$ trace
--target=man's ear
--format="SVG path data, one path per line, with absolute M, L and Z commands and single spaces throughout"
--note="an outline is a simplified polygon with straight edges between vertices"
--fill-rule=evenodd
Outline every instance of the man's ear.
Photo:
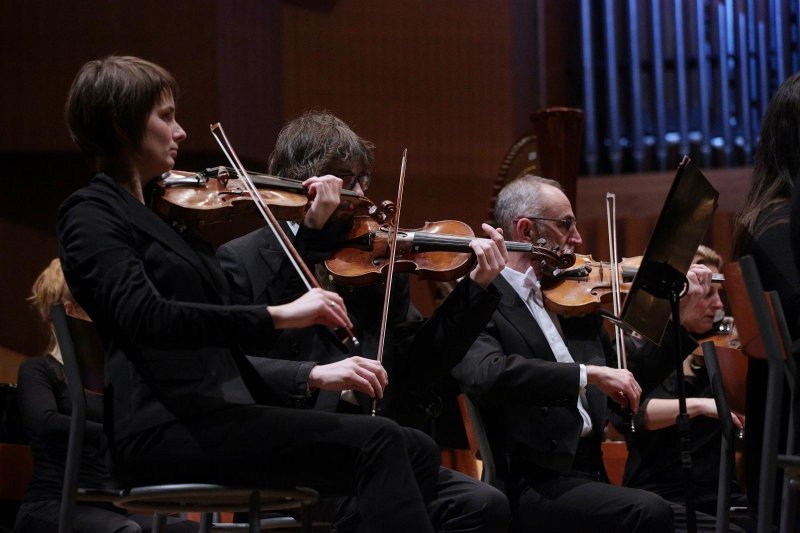
M 536 238 L 535 231 L 532 221 L 526 218 L 520 218 L 516 223 L 515 229 L 519 240 L 523 241 L 527 241 L 534 242 Z

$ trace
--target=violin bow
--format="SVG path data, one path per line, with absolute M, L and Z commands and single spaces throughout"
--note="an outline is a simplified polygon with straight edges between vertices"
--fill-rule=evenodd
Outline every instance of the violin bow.
M 305 285 L 307 290 L 314 288 L 321 288 L 319 283 L 299 254 L 264 200 L 259 193 L 255 185 L 239 159 L 228 139 L 220 122 L 210 125 L 211 132 L 221 149 L 247 190 L 271 231 L 276 237 L 283 250 Z M 349 328 L 344 329 L 354 346 L 358 346 L 359 342 L 353 331 Z
M 387 277 L 385 285 L 384 305 L 383 305 L 379 339 L 376 357 L 378 362 L 382 363 L 384 353 L 387 330 L 388 318 L 396 255 L 396 239 L 399 226 L 407 160 L 407 147 L 403 152 L 397 198 L 393 219 L 393 223 L 389 223 L 389 232 L 387 240 L 387 245 L 389 249 L 389 261 L 387 267 Z M 375 417 L 377 409 L 377 399 L 373 399 L 372 406 L 371 415 Z
M 621 311 L 621 298 L 618 255 L 617 242 L 616 213 L 616 194 L 608 192 L 606 196 L 607 219 L 610 255 L 610 265 L 613 309 L 614 316 L 619 318 Z M 625 350 L 624 335 L 622 328 L 615 324 L 617 356 L 617 367 L 620 369 L 627 369 L 627 355 Z
M 609 232 L 610 266 L 612 290 L 612 299 L 614 316 L 619 318 L 621 313 L 621 298 L 619 264 L 617 242 L 616 213 L 616 197 L 614 193 L 607 193 L 606 198 L 608 233 Z M 627 369 L 627 356 L 623 329 L 615 322 L 614 327 L 618 369 Z M 633 417 L 630 418 L 630 428 L 631 432 L 635 432 L 635 425 Z

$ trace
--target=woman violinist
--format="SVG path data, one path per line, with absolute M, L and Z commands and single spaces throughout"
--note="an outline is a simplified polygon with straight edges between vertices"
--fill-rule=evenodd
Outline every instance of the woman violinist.
M 636 431 L 627 435 L 629 453 L 623 481 L 624 485 L 652 491 L 673 502 L 683 505 L 685 490 L 676 425 L 678 410 L 676 376 L 674 372 L 642 400 L 639 413 L 635 419 Z M 719 474 L 721 433 L 716 405 L 701 352 L 698 348 L 685 358 L 683 365 L 687 412 L 691 420 L 692 479 L 699 529 L 714 529 Z M 701 339 L 711 331 L 724 307 L 719 295 L 719 285 L 715 284 L 693 306 L 682 311 L 682 326 L 696 338 Z M 700 246 L 693 260 L 693 264 L 703 264 L 716 274 L 722 269 L 722 259 L 715 251 L 705 246 Z M 732 489 L 732 506 L 747 506 L 747 500 L 736 484 Z M 752 525 L 748 519 L 734 516 L 732 520 L 739 527 L 747 529 Z M 740 430 L 743 426 L 742 414 L 730 413 L 734 423 Z M 741 531 L 735 527 L 731 530 Z
M 316 289 L 285 305 L 232 305 L 225 275 L 206 245 L 188 234 L 181 236 L 143 204 L 143 189 L 156 177 L 171 169 L 185 133 L 175 119 L 176 82 L 163 68 L 138 58 L 112 56 L 85 64 L 73 82 L 65 109 L 71 135 L 85 153 L 94 158 L 100 171 L 90 183 L 70 196 L 59 209 L 57 231 L 64 274 L 76 299 L 94 321 L 106 348 L 106 388 L 104 430 L 108 438 L 114 478 L 125 484 L 201 481 L 250 485 L 307 485 L 325 491 L 357 495 L 365 527 L 372 531 L 432 531 L 398 426 L 389 420 L 296 410 L 278 406 L 303 400 L 310 388 L 326 386 L 324 365 L 291 365 L 284 361 L 266 362 L 259 379 L 239 347 L 243 344 L 269 346 L 280 329 L 318 324 L 345 327 L 351 326 L 340 296 Z M 380 397 L 387 376 L 380 367 L 364 363 L 351 386 Z

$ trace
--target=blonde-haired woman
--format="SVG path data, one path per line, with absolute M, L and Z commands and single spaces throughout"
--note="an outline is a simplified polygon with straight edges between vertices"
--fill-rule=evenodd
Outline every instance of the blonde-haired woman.
M 59 260 L 54 258 L 34 282 L 29 300 L 40 318 L 48 327 L 47 349 L 43 356 L 30 358 L 20 365 L 18 381 L 18 399 L 24 427 L 30 441 L 34 460 L 33 476 L 16 519 L 15 531 L 19 533 L 44 533 L 57 531 L 61 495 L 70 422 L 71 408 L 61 354 L 50 316 L 50 308 L 57 303 L 62 302 L 68 314 L 88 320 L 84 311 L 74 300 L 65 282 Z M 127 516 L 124 511 L 109 504 L 96 503 L 76 505 L 74 531 L 91 533 L 138 532 L 145 530 L 151 521 L 150 516 Z M 109 480 L 101 445 L 102 423 L 102 397 L 88 397 L 84 450 L 81 464 L 79 486 L 104 486 Z M 196 524 L 175 521 L 169 525 L 169 531 L 196 531 Z

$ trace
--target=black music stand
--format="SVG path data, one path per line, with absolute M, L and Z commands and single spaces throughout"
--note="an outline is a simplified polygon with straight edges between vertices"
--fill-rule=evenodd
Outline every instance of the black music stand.
M 717 207 L 718 193 L 687 156 L 678 167 L 677 173 L 660 214 L 643 259 L 624 304 L 620 320 L 648 340 L 660 346 L 670 317 L 672 318 L 676 349 L 675 358 L 678 390 L 679 410 L 677 425 L 680 440 L 681 462 L 684 473 L 688 533 L 696 532 L 696 522 L 691 475 L 692 464 L 691 459 L 689 418 L 687 414 L 682 352 L 680 346 L 680 321 L 679 300 L 689 285 L 683 272 L 688 271 L 696 251 Z

